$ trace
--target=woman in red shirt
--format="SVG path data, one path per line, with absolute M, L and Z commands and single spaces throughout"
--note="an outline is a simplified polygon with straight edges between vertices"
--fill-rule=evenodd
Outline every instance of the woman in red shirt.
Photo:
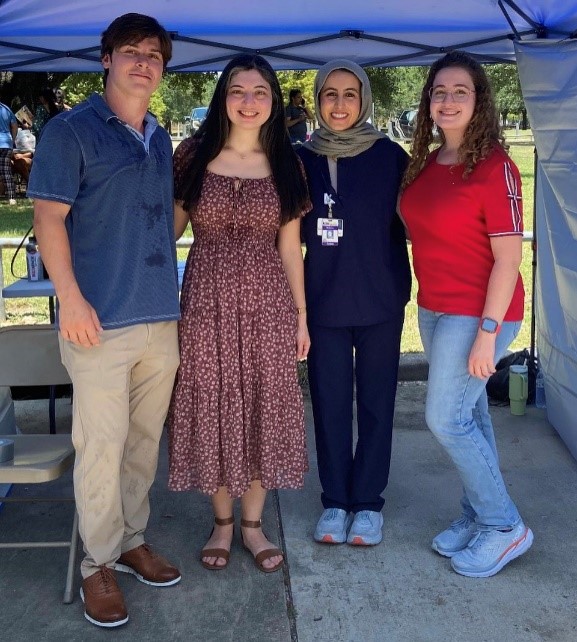
M 489 82 L 482 67 L 465 53 L 451 52 L 432 65 L 421 96 L 411 160 L 403 181 L 400 211 L 412 241 L 414 266 L 418 281 L 419 328 L 430 368 L 426 406 L 426 423 L 456 465 L 464 487 L 461 517 L 433 539 L 432 548 L 450 559 L 454 570 L 461 575 L 488 578 L 531 547 L 533 537 L 507 492 L 500 470 L 485 388 L 488 377 L 495 371 L 495 364 L 518 333 L 523 315 L 523 285 L 519 272 L 522 238 L 522 207 L 519 171 L 507 154 Z M 435 124 L 440 134 L 441 146 L 429 153 Z

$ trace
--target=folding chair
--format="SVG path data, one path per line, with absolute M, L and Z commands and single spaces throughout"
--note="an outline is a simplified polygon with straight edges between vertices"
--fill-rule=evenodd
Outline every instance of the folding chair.
M 13 326 L 0 329 L 0 386 L 23 385 L 33 386 L 66 384 L 70 382 L 67 372 L 61 363 L 56 330 L 52 325 L 35 325 L 31 326 Z M 38 484 L 56 480 L 74 464 L 74 450 L 70 435 L 41 434 L 1 435 L 0 438 L 14 441 L 14 459 L 0 463 L 0 484 Z M 65 547 L 69 549 L 66 583 L 63 601 L 70 604 L 73 600 L 73 581 L 78 540 L 78 517 L 75 509 L 70 540 L 64 541 L 45 541 L 31 542 L 27 541 L 0 543 L 0 548 L 42 548 Z M 65 502 L 74 501 L 73 497 L 40 496 L 31 498 L 11 497 L 0 498 L 0 502 L 11 503 L 37 501 L 44 502 L 61 501 Z
M 0 328 L 0 386 L 46 386 L 50 387 L 49 411 L 50 433 L 55 433 L 55 386 L 71 384 L 69 376 L 61 361 L 58 339 L 58 334 L 53 324 L 37 324 L 33 325 L 19 325 Z

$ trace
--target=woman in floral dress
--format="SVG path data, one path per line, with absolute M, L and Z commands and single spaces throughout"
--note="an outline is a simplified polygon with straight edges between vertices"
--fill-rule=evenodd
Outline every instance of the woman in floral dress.
M 307 468 L 303 405 L 295 363 L 307 356 L 310 342 L 307 330 L 299 217 L 310 208 L 304 175 L 286 132 L 281 90 L 271 66 L 260 56 L 240 55 L 231 61 L 220 76 L 205 120 L 193 138 L 183 141 L 175 153 L 175 228 L 179 238 L 190 220 L 195 238 L 186 266 L 181 297 L 182 320 L 179 325 L 181 360 L 169 416 L 170 489 L 177 490 L 196 489 L 211 495 L 216 525 L 200 557 L 207 569 L 220 570 L 227 566 L 234 527 L 233 498 L 241 498 L 241 538 L 262 572 L 277 571 L 283 564 L 282 552 L 272 546 L 261 530 L 260 519 L 268 488 L 300 488 Z

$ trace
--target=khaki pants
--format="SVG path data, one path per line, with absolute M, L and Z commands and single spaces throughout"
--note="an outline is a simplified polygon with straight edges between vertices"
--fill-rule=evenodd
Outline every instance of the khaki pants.
M 156 474 L 159 443 L 170 400 L 175 375 L 179 361 L 176 321 L 136 325 L 102 332 L 100 346 L 85 348 L 60 339 L 62 360 L 70 375 L 74 390 L 72 439 L 76 452 L 74 475 L 74 490 L 79 519 L 79 528 L 86 556 L 81 565 L 82 577 L 89 577 L 101 565 L 112 566 L 121 554 L 142 544 L 149 515 L 148 493 Z

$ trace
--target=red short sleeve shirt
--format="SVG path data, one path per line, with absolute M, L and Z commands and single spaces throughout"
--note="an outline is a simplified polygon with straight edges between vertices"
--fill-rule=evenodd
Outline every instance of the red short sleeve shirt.
M 521 183 L 519 170 L 503 149 L 496 147 L 488 157 L 478 163 L 468 178 L 462 179 L 463 166 L 440 165 L 436 162 L 437 152 L 432 153 L 428 163 L 416 180 L 404 192 L 399 205 L 411 237 L 414 267 L 419 285 L 417 304 L 432 311 L 480 317 L 483 311 L 489 279 L 494 262 L 490 241 L 491 237 L 523 234 Z M 524 293 L 522 280 L 519 274 L 512 300 L 505 316 L 506 321 L 522 320 L 524 313 Z

